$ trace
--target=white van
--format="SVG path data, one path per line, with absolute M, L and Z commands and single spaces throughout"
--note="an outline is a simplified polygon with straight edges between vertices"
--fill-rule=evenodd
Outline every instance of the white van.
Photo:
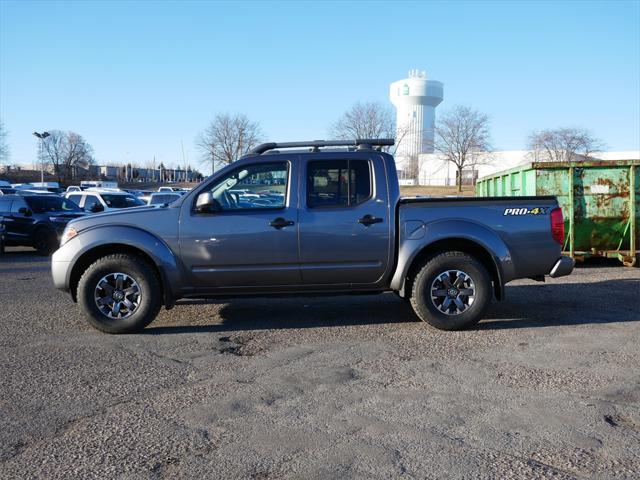
M 145 203 L 133 195 L 116 189 L 101 189 L 92 188 L 79 192 L 69 192 L 64 196 L 75 203 L 86 212 L 96 213 L 116 210 L 140 206 L 144 206 Z

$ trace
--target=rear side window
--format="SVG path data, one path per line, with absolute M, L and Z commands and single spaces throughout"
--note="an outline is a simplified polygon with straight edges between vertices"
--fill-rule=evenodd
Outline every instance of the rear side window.
M 371 175 L 369 162 L 365 160 L 331 160 L 329 161 L 314 161 L 308 163 L 307 172 L 307 206 L 311 208 L 324 207 L 345 207 L 358 205 L 371 198 Z
M 82 195 L 80 194 L 76 194 L 78 195 L 70 195 L 66 198 L 74 203 L 79 206 L 80 206 Z
M 101 203 L 97 197 L 93 195 L 87 195 L 85 199 L 85 203 L 84 208 L 85 210 L 89 211 L 93 208 L 94 209 L 102 207 Z
M 103 194 L 102 197 L 107 206 L 111 208 L 127 208 L 145 205 L 142 201 L 132 195 L 121 195 Z

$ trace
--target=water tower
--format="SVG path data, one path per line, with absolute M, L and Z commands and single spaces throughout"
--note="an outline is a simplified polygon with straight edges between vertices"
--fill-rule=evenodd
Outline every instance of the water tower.
M 417 162 L 417 156 L 422 153 L 433 153 L 434 124 L 435 120 L 435 108 L 443 101 L 443 86 L 442 82 L 427 79 L 426 72 L 417 70 L 409 70 L 408 78 L 394 82 L 390 86 L 390 100 L 397 110 L 397 141 L 396 160 L 398 169 L 403 170 L 405 162 L 412 158 Z

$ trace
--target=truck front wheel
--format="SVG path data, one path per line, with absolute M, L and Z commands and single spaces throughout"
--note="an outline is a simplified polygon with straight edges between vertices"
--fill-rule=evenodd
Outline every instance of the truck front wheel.
M 106 333 L 131 333 L 142 329 L 154 320 L 161 306 L 161 285 L 155 271 L 147 262 L 135 255 L 121 254 L 113 254 L 98 259 L 90 265 L 80 278 L 77 294 L 78 302 L 87 315 L 87 319 L 92 326 Z
M 415 312 L 422 320 L 439 329 L 446 330 L 458 330 L 466 328 L 477 323 L 482 317 L 491 300 L 492 290 L 491 278 L 485 267 L 474 257 L 466 253 L 455 251 L 450 251 L 436 254 L 428 260 L 415 277 L 411 295 L 411 304 Z

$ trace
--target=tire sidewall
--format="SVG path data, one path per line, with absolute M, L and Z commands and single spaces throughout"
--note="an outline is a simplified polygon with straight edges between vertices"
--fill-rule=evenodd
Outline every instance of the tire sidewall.
M 482 317 L 492 298 L 492 286 L 490 276 L 482 264 L 469 255 L 459 252 L 448 252 L 433 257 L 418 274 L 413 288 L 412 303 L 417 314 L 431 325 L 441 330 L 458 330 L 466 328 L 478 322 Z M 457 315 L 448 315 L 438 310 L 431 300 L 431 286 L 437 276 L 448 270 L 461 270 L 470 276 L 475 284 L 476 294 L 473 304 L 465 311 Z
M 158 280 L 148 265 L 134 257 L 128 257 L 115 258 L 105 257 L 92 264 L 81 277 L 78 287 L 78 302 L 87 314 L 87 318 L 90 324 L 99 330 L 109 333 L 128 333 L 140 330 L 150 323 L 156 316 L 160 307 L 158 296 L 160 290 Z M 113 273 L 125 273 L 138 283 L 141 292 L 139 305 L 136 310 L 131 316 L 120 319 L 112 319 L 103 314 L 95 303 L 95 289 L 99 281 L 104 277 Z
M 57 238 L 56 233 L 52 231 L 42 227 L 35 231 L 33 238 L 33 246 L 37 251 L 39 255 L 47 256 L 51 254 L 56 248 L 56 244 Z

